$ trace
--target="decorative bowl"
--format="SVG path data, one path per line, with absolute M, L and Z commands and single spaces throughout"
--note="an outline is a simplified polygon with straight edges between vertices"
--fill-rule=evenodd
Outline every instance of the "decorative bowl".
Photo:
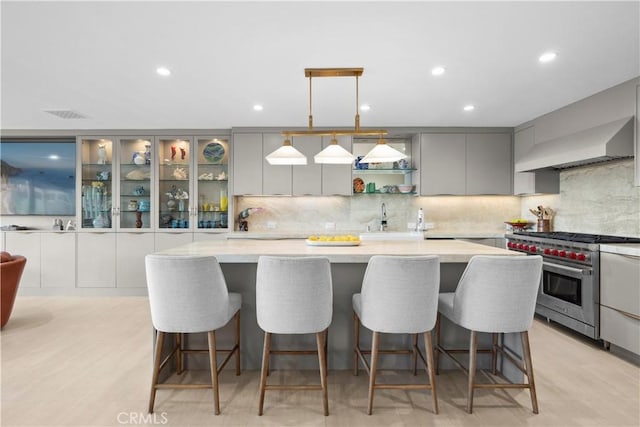
M 409 193 L 413 191 L 413 185 L 409 184 L 401 184 L 397 186 L 400 193 L 405 193 L 403 194 Z

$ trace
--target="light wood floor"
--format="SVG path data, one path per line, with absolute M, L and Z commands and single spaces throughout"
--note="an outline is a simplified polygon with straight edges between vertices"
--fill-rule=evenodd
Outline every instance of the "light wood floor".
M 231 426 L 415 426 L 422 425 L 449 426 L 479 425 L 504 426 L 532 425 L 545 426 L 640 426 L 640 369 L 633 365 L 556 327 L 537 321 L 530 333 L 540 409 L 538 416 L 532 413 L 527 391 L 477 391 L 473 415 L 465 413 L 466 380 L 461 372 L 447 371 L 437 377 L 440 415 L 433 414 L 430 396 L 423 391 L 382 390 L 376 393 L 373 416 L 366 415 L 367 375 L 354 377 L 350 371 L 329 371 L 330 416 L 323 417 L 320 392 L 267 392 L 264 417 L 257 417 L 259 372 L 246 370 L 237 378 L 230 369 L 222 372 L 220 391 L 222 415 L 214 416 L 210 390 L 158 391 L 155 418 L 146 418 L 151 366 L 151 328 L 147 298 L 96 298 L 22 297 L 17 300 L 11 320 L 1 332 L 1 426 L 96 426 L 151 425 L 189 426 L 200 425 Z M 271 378 L 277 380 L 288 377 L 290 381 L 317 381 L 315 371 L 291 372 L 273 371 Z M 384 380 L 406 379 L 405 372 L 383 372 Z M 193 374 L 200 380 L 207 381 L 209 373 L 203 371 Z M 426 375 L 423 371 L 417 378 L 422 381 Z

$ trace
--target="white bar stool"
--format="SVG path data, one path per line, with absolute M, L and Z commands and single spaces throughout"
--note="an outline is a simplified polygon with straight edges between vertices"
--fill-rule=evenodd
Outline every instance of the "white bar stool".
M 153 412 L 156 393 L 158 389 L 176 388 L 178 389 L 213 388 L 215 411 L 216 416 L 220 413 L 218 383 L 218 375 L 230 359 L 235 354 L 236 375 L 240 375 L 240 320 L 241 294 L 229 293 L 226 282 L 217 259 L 212 256 L 182 256 L 148 255 L 145 258 L 147 282 L 152 322 L 157 331 L 152 382 L 149 404 L 149 413 Z M 159 372 L 174 355 L 176 358 L 176 370 L 179 375 L 183 371 L 182 362 L 183 354 L 209 352 L 212 384 L 158 384 Z M 233 317 L 235 321 L 235 345 L 229 350 L 217 349 L 215 331 L 228 323 Z M 208 332 L 208 350 L 183 349 L 182 334 Z M 166 333 L 176 333 L 176 344 L 169 355 L 162 361 L 162 351 Z M 218 366 L 216 356 L 219 352 L 228 353 L 222 363 Z
M 326 359 L 327 331 L 332 319 L 333 294 L 330 264 L 327 257 L 290 257 L 260 256 L 257 265 L 256 290 L 256 311 L 258 324 L 265 332 L 260 388 L 259 415 L 263 414 L 264 399 L 266 390 L 322 390 L 324 409 L 324 415 L 328 416 L 327 366 Z M 318 354 L 321 385 L 267 385 L 267 377 L 269 370 L 269 358 L 271 354 L 292 354 L 296 355 L 315 354 L 315 351 L 299 350 L 271 350 L 271 334 L 310 334 L 316 334 L 317 353 Z
M 468 374 L 468 391 L 467 412 L 472 413 L 474 389 L 497 388 L 526 388 L 530 390 L 533 412 L 538 414 L 538 408 L 528 333 L 533 321 L 535 306 L 542 273 L 542 256 L 511 257 L 507 256 L 474 256 L 469 262 L 454 293 L 443 293 L 439 295 L 437 332 L 436 363 L 440 353 L 444 353 L 453 360 L 456 365 Z M 512 383 L 480 384 L 475 382 L 477 352 L 490 352 L 492 356 L 492 373 L 496 375 L 496 361 L 498 352 L 517 367 L 529 379 L 527 383 L 516 384 Z M 440 343 L 440 315 L 445 316 L 454 323 L 470 330 L 470 343 L 469 350 L 443 348 Z M 498 346 L 498 333 L 520 333 L 522 342 L 524 357 L 524 366 Z M 491 349 L 477 349 L 477 332 L 492 333 L 493 344 Z M 469 366 L 468 370 L 454 357 L 452 353 L 469 353 Z
M 440 265 L 438 256 L 419 256 L 415 257 L 397 256 L 372 256 L 369 260 L 363 281 L 361 293 L 353 295 L 352 300 L 354 315 L 354 375 L 358 375 L 358 359 L 360 359 L 370 376 L 369 387 L 368 414 L 371 416 L 375 389 L 430 389 L 432 393 L 434 412 L 438 414 L 438 408 L 431 332 L 436 322 L 438 293 L 440 285 Z M 429 377 L 429 384 L 376 384 L 378 354 L 411 354 L 413 358 L 413 374 L 416 375 L 417 359 L 419 355 Z M 379 333 L 412 334 L 412 350 L 379 350 Z M 359 336 L 360 323 L 373 332 L 371 352 L 360 349 Z M 418 333 L 424 335 L 426 359 L 418 347 Z M 369 366 L 364 354 L 371 354 L 371 366 Z

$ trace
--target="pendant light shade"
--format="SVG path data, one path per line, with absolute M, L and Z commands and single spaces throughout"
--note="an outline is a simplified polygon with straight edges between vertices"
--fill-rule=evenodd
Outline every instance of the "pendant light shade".
M 408 156 L 403 153 L 393 148 L 387 144 L 386 140 L 380 138 L 375 146 L 364 158 L 360 160 L 360 163 L 371 163 L 390 162 L 394 162 L 405 158 Z
M 291 142 L 287 137 L 281 147 L 268 155 L 265 158 L 270 165 L 307 165 L 307 157 L 301 153 L 292 146 Z
M 337 140 L 333 137 L 329 145 L 320 152 L 314 156 L 314 162 L 321 164 L 351 164 L 354 160 L 355 156 L 338 144 Z

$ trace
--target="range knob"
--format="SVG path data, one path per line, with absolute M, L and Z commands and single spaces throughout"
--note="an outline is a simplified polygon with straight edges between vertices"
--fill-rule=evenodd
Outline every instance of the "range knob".
M 550 255 L 551 253 L 551 249 L 549 248 L 545 248 L 544 250 L 544 254 L 546 255 Z
M 535 246 L 530 246 L 529 250 L 530 250 L 531 253 L 536 253 L 537 251 L 537 247 Z
M 569 258 L 573 260 L 575 260 L 577 258 L 577 254 L 574 252 L 570 252 L 568 255 Z
M 585 261 L 587 257 L 586 256 L 586 255 L 582 253 L 578 253 L 576 256 L 579 261 Z
M 521 244 L 518 244 L 518 249 L 522 249 L 524 248 L 524 244 L 523 243 L 519 243 Z
M 529 245 L 524 245 L 523 250 L 528 251 L 529 251 L 530 247 Z
M 561 257 L 566 257 L 567 255 L 566 251 L 562 250 L 560 251 L 559 251 L 558 255 Z
M 516 245 L 516 243 L 512 242 L 508 242 L 507 247 L 510 248 L 514 248 Z
M 552 249 L 554 250 L 551 250 L 551 255 L 556 256 L 558 256 L 558 252 L 560 252 L 556 249 Z

